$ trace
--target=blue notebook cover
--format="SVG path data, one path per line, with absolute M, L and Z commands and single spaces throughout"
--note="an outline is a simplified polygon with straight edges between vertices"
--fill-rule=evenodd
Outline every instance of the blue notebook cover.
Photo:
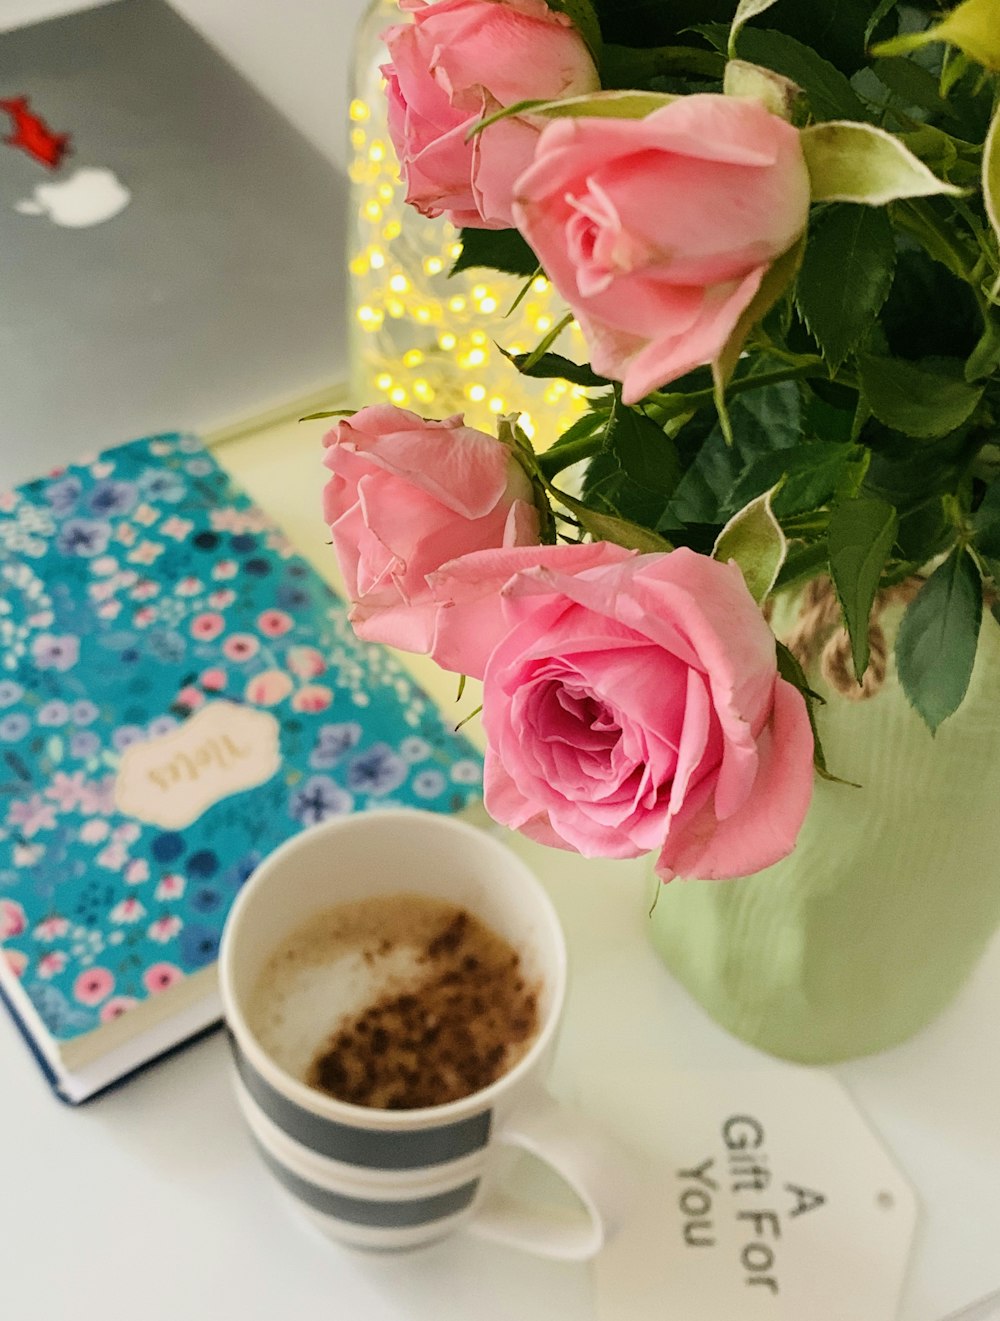
M 461 810 L 481 797 L 481 759 L 387 652 L 355 639 L 341 601 L 195 438 L 176 435 L 143 439 L 0 496 L 0 942 L 4 989 L 26 1033 L 50 1064 L 60 1051 L 214 964 L 227 908 L 260 859 L 297 830 L 338 814 L 401 805 L 448 812 Z

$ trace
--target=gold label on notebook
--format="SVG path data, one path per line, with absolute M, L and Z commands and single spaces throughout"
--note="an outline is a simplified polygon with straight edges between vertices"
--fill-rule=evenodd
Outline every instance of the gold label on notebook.
M 122 756 L 115 784 L 115 804 L 121 812 L 166 830 L 183 829 L 219 800 L 267 781 L 280 767 L 279 722 L 269 713 L 224 701 L 209 703 L 182 724 L 163 735 L 129 747 Z

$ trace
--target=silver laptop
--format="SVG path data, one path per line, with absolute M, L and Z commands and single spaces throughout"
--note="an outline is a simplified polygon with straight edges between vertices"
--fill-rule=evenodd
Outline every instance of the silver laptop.
M 332 166 L 162 0 L 121 0 L 0 35 L 0 490 L 84 454 L 152 431 L 216 429 L 326 389 L 345 374 L 344 253 L 345 180 Z

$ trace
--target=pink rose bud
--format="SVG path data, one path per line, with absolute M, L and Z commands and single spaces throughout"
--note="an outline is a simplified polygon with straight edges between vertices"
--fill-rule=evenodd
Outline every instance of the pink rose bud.
M 518 116 L 501 120 L 470 140 L 467 132 L 478 120 L 525 99 L 559 99 L 599 89 L 599 76 L 583 39 L 568 18 L 539 0 L 401 0 L 401 9 L 413 11 L 413 22 L 390 28 L 384 35 L 392 62 L 382 68 L 387 80 L 388 125 L 407 186 L 407 201 L 427 217 L 446 215 L 455 225 L 483 228 L 512 227 L 512 182 L 530 162 L 540 126 Z
M 588 547 L 540 548 L 540 567 L 511 569 L 508 552 L 484 553 L 444 570 L 438 585 L 443 596 L 450 587 L 457 612 L 493 593 L 501 598 L 502 621 L 493 627 L 483 686 L 483 724 L 488 740 L 485 768 L 485 802 L 493 818 L 544 843 L 595 857 L 634 857 L 657 849 L 660 877 L 724 878 L 753 873 L 791 852 L 811 797 L 813 738 L 802 694 L 777 675 L 775 642 L 735 563 L 721 564 L 684 548 L 669 553 L 634 556 L 604 542 Z M 604 563 L 545 560 L 556 549 L 593 552 L 604 545 Z
M 806 227 L 810 196 L 809 178 L 797 130 L 755 102 L 710 93 L 681 97 L 643 119 L 563 118 L 549 124 L 538 141 L 533 165 L 515 182 L 514 218 L 547 273 L 576 315 L 589 345 L 594 371 L 622 382 L 624 402 L 633 404 L 651 391 L 718 357 L 773 261 L 791 247 Z
M 487 434 L 464 426 L 460 415 L 441 421 L 426 421 L 408 411 L 381 404 L 370 407 L 339 423 L 325 439 L 325 465 L 333 474 L 324 491 L 324 509 L 348 595 L 353 603 L 350 619 L 359 637 L 416 652 L 431 652 L 440 608 L 427 578 L 446 562 L 473 551 L 537 543 L 539 522 L 530 482 L 508 447 Z

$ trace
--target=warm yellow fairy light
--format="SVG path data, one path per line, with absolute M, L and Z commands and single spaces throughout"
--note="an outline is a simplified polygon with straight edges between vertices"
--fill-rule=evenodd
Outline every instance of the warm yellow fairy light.
M 424 260 L 423 265 L 425 272 L 429 275 L 435 275 L 440 273 L 443 269 L 444 263 L 439 257 L 429 257 Z
M 488 406 L 492 414 L 501 414 L 505 409 L 505 402 L 500 396 L 493 396 L 489 401 Z
M 518 422 L 519 427 L 522 429 L 529 439 L 533 439 L 535 434 L 535 424 L 529 412 L 522 412 L 519 417 Z
M 392 402 L 397 405 L 401 405 L 407 402 L 408 398 L 408 393 L 402 386 L 395 386 L 389 393 L 389 397 Z
M 486 396 L 486 389 L 481 385 L 473 385 L 468 388 L 467 393 L 468 398 L 475 402 L 481 402 Z
M 356 151 L 360 151 L 364 146 L 368 137 L 362 128 L 355 128 L 351 130 L 350 138 L 352 148 Z
M 487 286 L 480 284 L 473 286 L 472 295 L 475 300 L 481 300 L 487 296 L 488 292 Z
M 538 292 L 545 292 L 548 288 L 548 282 L 546 278 L 542 276 L 539 276 L 534 279 L 532 283 L 532 288 Z
M 480 365 L 485 361 L 486 357 L 484 350 L 480 349 L 473 349 L 466 357 L 465 362 L 471 366 L 476 366 Z
M 376 163 L 380 162 L 385 158 L 386 152 L 385 144 L 376 140 L 369 146 L 368 156 L 369 160 Z
M 379 270 L 383 268 L 385 264 L 385 255 L 377 248 L 370 248 L 368 254 L 369 265 L 375 270 Z
M 386 224 L 382 230 L 382 236 L 385 241 L 390 243 L 400 236 L 402 227 L 398 220 L 393 220 Z
M 367 258 L 362 255 L 358 255 L 351 260 L 349 267 L 351 274 L 358 276 L 365 275 L 369 269 L 369 263 Z
M 497 307 L 497 300 L 491 297 L 486 297 L 481 300 L 480 305 L 480 310 L 486 314 L 490 314 L 496 311 Z
M 466 303 L 466 299 L 461 296 L 457 295 L 452 297 L 448 301 L 448 306 L 452 311 L 457 312 L 465 311 Z
M 371 112 L 369 106 L 363 101 L 359 99 L 353 99 L 350 104 L 349 114 L 352 121 L 358 123 L 367 121 L 370 117 Z
M 413 384 L 413 392 L 422 403 L 428 403 L 432 401 L 434 397 L 434 392 L 428 381 L 421 379 L 417 379 Z
M 395 191 L 392 184 L 387 182 L 379 185 L 377 190 L 379 199 L 384 203 L 388 203 L 392 201 L 394 196 Z
M 415 309 L 414 314 L 416 320 L 422 324 L 429 324 L 433 317 L 433 313 L 432 309 L 426 306 L 420 306 Z
M 379 221 L 382 217 L 382 208 L 376 200 L 372 199 L 367 202 L 363 209 L 363 213 L 367 219 L 374 223 Z
M 438 344 L 445 352 L 450 351 L 455 348 L 457 341 L 456 336 L 450 332 L 444 332 L 438 336 Z
M 424 353 L 418 349 L 410 349 L 405 352 L 402 359 L 404 366 L 411 368 L 417 366 L 424 360 Z
M 395 319 L 401 318 L 405 312 L 405 305 L 399 300 L 394 298 L 388 300 L 386 306 L 386 310 L 389 316 Z
M 379 373 L 375 379 L 375 384 L 380 390 L 387 391 L 393 386 L 393 377 L 388 373 Z
M 475 330 L 471 332 L 469 339 L 475 346 L 484 346 L 487 342 L 487 337 L 483 331 Z
M 551 318 L 546 315 L 538 317 L 535 322 L 535 326 L 538 331 L 543 333 L 547 331 L 551 328 L 552 322 Z
M 457 242 L 450 246 L 449 250 L 449 254 L 453 259 L 457 259 L 461 253 L 462 249 L 461 243 Z
M 389 287 L 393 292 L 400 293 L 406 292 L 409 288 L 409 282 L 405 276 L 401 274 L 394 274 L 389 281 Z

